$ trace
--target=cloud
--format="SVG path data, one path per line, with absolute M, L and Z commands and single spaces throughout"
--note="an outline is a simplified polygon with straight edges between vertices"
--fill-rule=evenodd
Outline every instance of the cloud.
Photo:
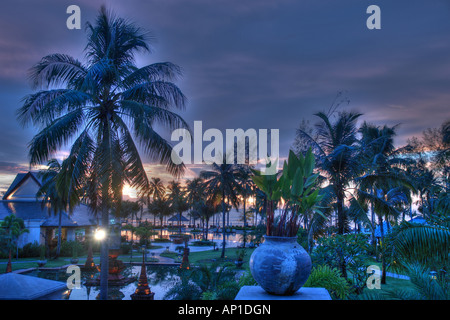
M 367 3 L 358 0 L 332 1 L 256 0 L 252 1 L 224 0 L 123 1 L 115 0 L 107 3 L 108 7 L 153 33 L 156 38 L 153 55 L 137 57 L 138 66 L 159 61 L 170 61 L 178 64 L 184 69 L 184 78 L 178 84 L 189 100 L 188 109 L 180 114 L 191 124 L 196 120 L 203 120 L 204 128 L 233 129 L 263 128 L 280 130 L 280 151 L 285 157 L 294 139 L 295 130 L 303 118 L 315 122 L 314 112 L 327 109 L 338 91 L 346 90 L 351 101 L 350 107 L 364 113 L 362 119 L 379 124 L 399 124 L 397 144 L 402 144 L 409 135 L 419 135 L 426 127 L 437 127 L 450 116 L 448 109 L 450 78 L 450 45 L 447 38 L 450 27 L 448 2 L 443 0 L 430 4 L 423 1 L 376 1 L 382 11 L 382 30 L 370 32 L 365 26 Z M 67 15 L 65 10 L 69 3 L 53 0 L 42 2 L 2 1 L 0 5 L 0 95 L 2 99 L 0 123 L 0 161 L 26 163 L 28 143 L 36 132 L 35 128 L 22 129 L 18 125 L 14 113 L 24 95 L 31 92 L 26 79 L 26 71 L 44 55 L 55 52 L 67 53 L 82 60 L 85 41 L 84 30 L 68 30 L 65 25 Z M 79 0 L 83 23 L 93 21 L 103 1 L 97 0 Z M 149 176 L 158 175 L 170 180 L 163 166 L 148 166 Z M 201 169 L 190 166 L 186 177 L 194 176 Z

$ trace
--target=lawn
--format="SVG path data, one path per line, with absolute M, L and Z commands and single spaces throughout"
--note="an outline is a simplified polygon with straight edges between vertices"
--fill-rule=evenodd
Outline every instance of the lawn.
M 371 289 L 365 288 L 363 293 L 367 295 L 369 299 L 375 299 L 377 295 L 389 292 L 390 291 L 399 290 L 406 291 L 413 290 L 414 286 L 412 284 L 409 280 L 400 279 L 391 277 L 387 277 L 386 280 L 386 284 L 382 284 L 380 289 Z M 388 297 L 385 299 L 389 299 Z

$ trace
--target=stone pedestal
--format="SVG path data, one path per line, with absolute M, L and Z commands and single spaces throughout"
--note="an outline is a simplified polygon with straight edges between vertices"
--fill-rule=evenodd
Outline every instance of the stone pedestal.
M 287 296 L 275 295 L 268 294 L 266 291 L 259 286 L 243 286 L 240 290 L 234 300 L 331 300 L 330 294 L 328 292 L 325 288 L 316 288 L 304 287 L 300 288 L 297 292 L 292 295 Z

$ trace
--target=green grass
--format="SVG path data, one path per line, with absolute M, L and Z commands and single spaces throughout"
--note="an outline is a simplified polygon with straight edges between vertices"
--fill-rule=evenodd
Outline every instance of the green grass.
M 377 295 L 385 293 L 390 291 L 397 290 L 413 290 L 414 288 L 413 284 L 408 280 L 400 279 L 391 277 L 387 277 L 386 280 L 386 284 L 382 284 L 380 289 L 371 289 L 365 288 L 363 292 L 363 293 L 367 295 L 369 299 L 371 298 L 375 298 Z M 388 297 L 385 299 L 389 299 Z

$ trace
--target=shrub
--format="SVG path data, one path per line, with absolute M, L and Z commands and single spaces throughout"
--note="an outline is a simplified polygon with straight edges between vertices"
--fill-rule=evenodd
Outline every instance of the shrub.
M 125 255 L 130 253 L 131 248 L 131 244 L 127 243 L 121 243 L 121 253 Z
M 62 241 L 61 245 L 60 256 L 65 257 L 72 257 L 75 252 L 77 256 L 83 255 L 85 254 L 85 250 L 83 244 L 77 241 Z
M 307 287 L 322 287 L 326 288 L 329 292 L 332 299 L 345 299 L 350 295 L 351 289 L 348 283 L 345 279 L 340 276 L 339 270 L 335 268 L 331 268 L 325 265 L 320 265 L 312 269 L 311 274 L 308 279 L 304 286 Z
M 35 241 L 32 243 L 28 243 L 21 248 L 19 248 L 19 256 L 20 258 L 39 257 L 40 255 L 40 245 Z
M 194 241 L 189 245 L 194 246 L 213 246 L 214 244 L 214 242 L 209 240 L 201 240 L 197 241 Z

